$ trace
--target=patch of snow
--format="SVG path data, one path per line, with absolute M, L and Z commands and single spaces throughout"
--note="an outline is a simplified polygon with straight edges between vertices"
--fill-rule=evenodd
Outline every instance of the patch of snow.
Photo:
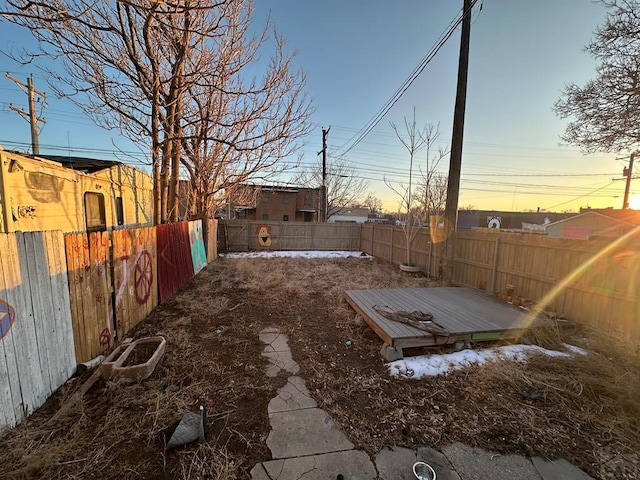
M 563 346 L 568 350 L 575 354 L 583 355 L 587 355 L 587 351 L 577 346 L 572 345 L 564 343 L 563 342 Z
M 586 355 L 587 352 L 580 348 L 565 343 L 566 348 L 573 353 L 550 350 L 534 345 L 513 345 L 475 350 L 464 350 L 454 353 L 412 357 L 390 362 L 387 366 L 392 376 L 400 377 L 421 378 L 427 376 L 435 376 L 445 374 L 451 371 L 458 370 L 473 365 L 481 365 L 490 360 L 504 360 L 520 362 L 526 361 L 530 355 L 537 353 L 555 357 L 569 357 L 573 354 Z
M 356 257 L 360 258 L 373 259 L 373 257 L 358 251 L 266 251 L 228 253 L 220 254 L 219 257 L 230 258 L 269 258 L 280 257 L 303 258 L 341 258 Z

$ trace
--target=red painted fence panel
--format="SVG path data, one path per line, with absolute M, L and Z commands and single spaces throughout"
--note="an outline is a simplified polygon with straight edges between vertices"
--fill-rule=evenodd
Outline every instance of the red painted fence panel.
M 177 223 L 159 225 L 156 227 L 158 280 L 161 302 L 174 294 L 194 276 L 193 262 L 191 253 L 188 222 L 181 222 Z

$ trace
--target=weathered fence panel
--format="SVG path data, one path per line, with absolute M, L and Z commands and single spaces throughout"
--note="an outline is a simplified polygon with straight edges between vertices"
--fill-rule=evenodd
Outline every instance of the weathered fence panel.
M 117 230 L 112 232 L 114 299 L 115 316 L 118 336 L 121 338 L 149 314 L 158 303 L 157 262 L 156 232 L 154 227 L 142 228 Z
M 207 219 L 203 225 L 204 229 L 205 243 L 207 257 L 207 261 L 210 263 L 217 259 L 217 253 L 218 249 L 217 245 L 218 237 L 218 219 Z
M 189 221 L 189 240 L 194 273 L 197 273 L 207 266 L 207 257 L 205 249 L 202 224 L 202 220 Z
M 81 363 L 89 360 L 104 352 L 110 347 L 115 336 L 115 329 L 113 322 L 111 295 L 112 291 L 111 268 L 109 233 L 105 231 L 86 234 L 65 234 L 65 240 L 69 282 L 69 290 L 71 301 L 71 311 L 77 362 Z
M 352 251 L 360 249 L 361 237 L 361 225 L 350 223 L 273 222 L 263 221 L 231 220 L 219 221 L 218 231 L 222 247 L 228 252 L 264 250 L 343 250 Z
M 360 250 L 382 259 L 398 264 L 407 262 L 407 235 L 401 227 L 386 225 L 377 225 L 372 223 L 363 225 L 360 246 Z M 436 278 L 440 276 L 439 257 L 442 244 L 433 242 L 428 229 L 422 228 L 416 234 L 411 245 L 411 263 L 418 265 L 432 277 Z
M 73 374 L 75 368 L 74 341 L 71 327 L 64 244 L 62 233 L 58 231 L 0 234 L 0 335 L 0 429 L 13 426 L 45 402 L 48 397 Z
M 193 261 L 190 244 L 188 221 L 170 224 L 164 224 L 156 227 L 158 279 L 160 303 L 170 297 L 189 281 L 194 275 Z
M 640 236 L 636 233 L 612 242 L 603 240 L 590 241 L 547 238 L 543 236 L 482 232 L 457 233 L 454 269 L 454 282 L 459 285 L 473 286 L 491 292 L 504 291 L 507 284 L 514 286 L 517 294 L 532 300 L 544 309 L 553 311 L 573 321 L 605 329 L 619 329 L 631 335 L 640 335 L 640 294 L 637 276 L 640 271 Z

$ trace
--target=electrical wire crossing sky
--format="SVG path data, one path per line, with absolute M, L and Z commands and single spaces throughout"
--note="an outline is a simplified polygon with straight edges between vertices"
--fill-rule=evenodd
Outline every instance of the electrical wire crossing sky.
M 517 210 L 575 211 L 581 207 L 621 207 L 624 190 L 623 168 L 628 164 L 629 152 L 583 155 L 576 146 L 562 144 L 560 138 L 568 122 L 557 117 L 551 108 L 567 83 L 583 84 L 595 76 L 595 62 L 583 49 L 597 26 L 605 20 L 606 9 L 600 2 L 541 0 L 474 0 L 473 9 L 459 208 Z M 399 187 L 409 182 L 409 157 L 390 125 L 390 121 L 402 127 L 405 117 L 410 121 L 415 107 L 417 127 L 434 126 L 440 133 L 433 147 L 450 149 L 458 60 L 463 0 L 404 0 L 397 2 L 370 0 L 307 2 L 281 0 L 274 2 L 256 2 L 254 15 L 257 26 L 268 19 L 287 40 L 287 50 L 297 52 L 293 65 L 307 74 L 307 92 L 316 105 L 311 132 L 305 139 L 295 174 L 310 173 L 319 167 L 318 151 L 322 149 L 322 128 L 332 127 L 328 136 L 327 165 L 344 162 L 351 175 L 367 180 L 367 192 L 381 199 L 385 211 L 397 212 L 400 199 L 387 184 Z M 5 56 L 1 68 L 23 82 L 32 73 L 36 90 L 49 94 L 37 104 L 38 114 L 47 121 L 40 124 L 40 153 L 75 155 L 118 160 L 148 170 L 148 147 L 130 142 L 115 131 L 103 130 L 69 100 L 54 98 L 44 74 L 34 64 L 21 66 Z M 4 148 L 31 152 L 30 126 L 9 105 L 28 111 L 27 96 L 12 80 L 0 76 L 0 143 Z M 0 44 L 5 52 L 35 45 L 30 33 L 2 20 Z M 423 148 L 413 160 L 413 178 L 426 168 L 426 153 Z M 630 207 L 640 208 L 640 183 L 634 179 L 631 186 Z M 437 167 L 444 175 L 448 170 L 448 157 Z M 295 159 L 284 159 L 293 166 Z

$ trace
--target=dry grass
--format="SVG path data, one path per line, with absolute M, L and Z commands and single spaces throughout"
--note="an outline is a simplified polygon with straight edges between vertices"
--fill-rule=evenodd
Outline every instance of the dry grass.
M 583 346 L 590 354 L 564 359 L 536 357 L 524 365 L 497 362 L 436 378 L 418 380 L 390 378 L 378 353 L 381 342 L 371 329 L 357 321 L 354 313 L 341 298 L 343 290 L 432 285 L 423 277 L 403 274 L 390 264 L 360 259 L 223 259 L 212 264 L 175 297 L 156 309 L 130 336 L 164 335 L 168 342 L 167 353 L 152 376 L 140 384 L 98 383 L 81 403 L 51 428 L 45 422 L 84 379 L 63 387 L 41 410 L 0 439 L 1 478 L 114 478 L 246 478 L 254 463 L 271 458 L 265 443 L 269 430 L 266 406 L 286 377 L 266 378 L 258 333 L 265 326 L 277 326 L 288 335 L 292 353 L 313 396 L 359 448 L 372 454 L 385 445 L 437 447 L 456 440 L 494 450 L 568 458 L 597 478 L 639 478 L 636 455 L 640 441 L 640 356 L 637 345 L 616 336 L 587 331 L 569 333 L 552 328 L 529 332 L 522 341 L 560 348 L 565 341 Z M 210 414 L 208 442 L 165 453 L 158 433 L 188 410 L 194 411 L 204 403 Z M 545 392 L 546 401 L 529 400 L 521 394 L 525 388 Z

